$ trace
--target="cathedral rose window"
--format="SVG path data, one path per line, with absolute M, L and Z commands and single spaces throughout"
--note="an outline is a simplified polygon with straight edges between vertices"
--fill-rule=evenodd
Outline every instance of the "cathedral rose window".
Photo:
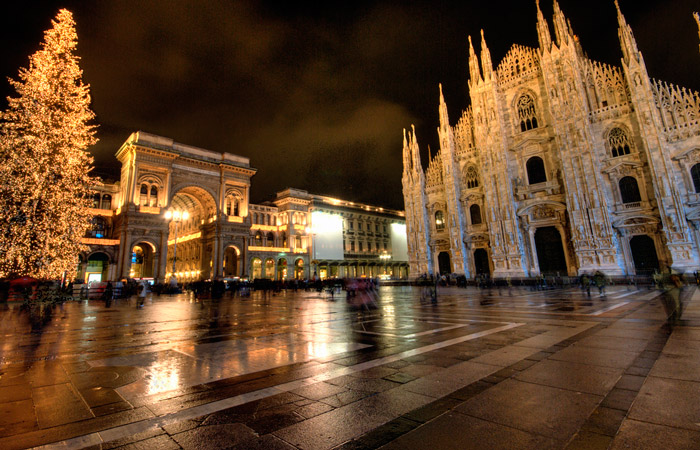
M 535 104 L 533 98 L 528 95 L 522 95 L 518 100 L 516 106 L 521 129 L 522 132 L 533 129 L 538 128 L 538 121 L 536 115 Z
M 470 189 L 475 188 L 479 186 L 478 174 L 474 166 L 469 166 L 466 173 L 465 178 L 467 188 Z
M 630 149 L 629 140 L 627 134 L 620 128 L 613 128 L 608 135 L 608 142 L 610 146 L 612 157 L 616 157 L 625 155 L 630 153 Z

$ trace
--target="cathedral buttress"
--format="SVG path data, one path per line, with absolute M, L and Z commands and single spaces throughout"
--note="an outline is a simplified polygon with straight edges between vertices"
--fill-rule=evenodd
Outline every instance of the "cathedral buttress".
M 651 175 L 654 193 L 662 226 L 662 231 L 670 257 L 669 266 L 681 272 L 696 268 L 698 257 L 693 248 L 691 233 L 685 215 L 684 206 L 676 186 L 682 186 L 683 180 L 677 178 L 671 165 L 671 148 L 659 133 L 664 127 L 659 111 L 656 106 L 650 80 L 642 54 L 638 49 L 631 27 L 627 24 L 616 0 L 615 1 L 619 26 L 618 33 L 623 55 L 622 62 L 623 71 L 630 91 L 634 114 L 639 124 L 639 132 Z
M 462 204 L 460 200 L 461 196 L 460 182 L 462 177 L 460 167 L 456 160 L 454 134 L 449 122 L 447 107 L 443 94 L 441 85 L 439 85 L 440 99 L 439 111 L 440 125 L 438 129 L 443 167 L 443 177 L 445 194 L 447 205 L 447 227 L 450 237 L 452 272 L 470 277 L 467 257 L 464 240 L 466 220 Z
M 596 156 L 595 141 L 589 118 L 589 109 L 584 82 L 580 46 L 563 13 L 555 0 L 554 9 L 554 26 L 557 39 L 556 45 L 549 45 L 545 38 L 540 40 L 548 45 L 540 46 L 540 61 L 554 135 L 554 153 L 558 155 L 561 173 L 560 181 L 563 185 L 566 198 L 571 243 L 575 254 L 579 273 L 601 270 L 609 274 L 622 274 L 623 261 L 617 259 L 619 245 L 610 218 L 608 203 L 605 197 L 605 185 Z M 537 3 L 538 33 L 546 36 L 545 30 L 549 28 Z
M 479 150 L 479 159 L 483 182 L 484 204 L 489 205 L 487 212 L 491 257 L 494 269 L 493 276 L 497 278 L 529 276 L 527 266 L 524 262 L 525 255 L 523 239 L 519 227 L 512 185 L 509 175 L 507 153 L 506 128 L 502 118 L 504 106 L 498 92 L 497 82 L 494 76 L 490 54 L 482 33 L 482 70 L 488 76 L 476 78 L 472 77 L 469 81 L 469 88 L 474 117 L 474 135 L 476 146 Z M 478 60 L 470 40 L 470 65 L 475 65 L 477 70 L 472 70 L 472 75 L 478 71 Z
M 403 173 L 402 180 L 404 203 L 406 212 L 407 240 L 409 255 L 409 277 L 416 277 L 428 273 L 433 273 L 432 255 L 429 245 L 429 230 L 430 224 L 427 213 L 425 187 L 425 179 L 420 158 L 420 152 L 414 126 L 408 134 L 408 139 L 404 129 L 403 162 Z

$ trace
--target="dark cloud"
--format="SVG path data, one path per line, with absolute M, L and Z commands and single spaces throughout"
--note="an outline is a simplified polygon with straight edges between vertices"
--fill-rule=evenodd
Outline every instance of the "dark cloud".
M 86 2 L 69 0 L 10 5 L 0 22 L 0 35 L 5 43 L 0 75 L 14 76 L 37 46 L 60 6 L 74 11 L 79 33 L 79 52 L 86 82 L 91 84 L 100 140 L 94 151 L 99 169 L 117 174 L 114 153 L 130 133 L 138 129 L 167 136 L 188 144 L 247 156 L 259 171 L 253 181 L 253 202 L 271 198 L 276 190 L 292 186 L 318 193 L 402 209 L 400 178 L 402 130 L 415 122 L 427 163 L 427 145 L 437 150 L 437 85 L 442 82 L 453 123 L 468 104 L 467 36 L 477 37 L 483 28 L 496 65 L 514 43 L 537 46 L 534 1 L 496 1 L 476 6 L 472 2 L 406 1 L 363 1 L 322 5 L 302 2 L 224 1 L 114 1 Z M 637 37 L 651 76 L 699 90 L 698 31 L 690 13 L 698 4 L 692 0 L 657 1 L 620 0 L 621 6 Z M 591 58 L 619 66 L 620 55 L 613 0 L 561 0 L 561 6 Z M 546 16 L 551 17 L 551 3 L 545 0 L 541 3 Z

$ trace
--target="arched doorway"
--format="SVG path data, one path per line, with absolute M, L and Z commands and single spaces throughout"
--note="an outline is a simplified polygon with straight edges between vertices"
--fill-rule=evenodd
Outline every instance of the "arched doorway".
M 647 235 L 635 235 L 630 240 L 630 248 L 634 262 L 635 270 L 637 275 L 647 275 L 652 273 L 660 268 L 656 249 L 653 238 Z
M 564 250 L 560 233 L 555 226 L 537 228 L 535 235 L 535 241 L 537 256 L 541 274 L 545 275 L 549 274 L 553 275 L 560 274 L 566 275 L 568 271 Z
M 223 276 L 226 278 L 231 278 L 239 276 L 240 258 L 240 251 L 237 247 L 233 246 L 228 246 L 224 252 L 223 271 Z
M 438 256 L 438 264 L 439 274 L 447 274 L 452 272 L 451 267 L 451 262 L 449 253 L 445 252 L 441 252 Z
M 488 253 L 484 248 L 479 248 L 474 251 L 475 275 L 490 275 L 490 270 Z
M 96 252 L 88 257 L 84 274 L 86 283 L 106 281 L 108 280 L 109 256 L 102 252 Z
M 279 280 L 283 280 L 287 279 L 288 270 L 287 269 L 287 260 L 283 258 L 282 258 L 278 260 L 277 265 L 277 279 Z
M 152 278 L 154 275 L 154 259 L 155 249 L 153 245 L 147 242 L 140 242 L 132 247 L 131 258 L 131 265 L 129 273 L 129 278 Z
M 222 266 L 214 266 L 213 255 L 213 247 L 202 245 L 213 232 L 213 228 L 207 228 L 203 226 L 216 216 L 217 212 L 216 204 L 211 193 L 201 187 L 193 186 L 185 186 L 176 191 L 169 203 L 168 211 L 177 213 L 166 217 L 169 229 L 168 233 L 167 264 L 166 271 L 168 280 L 171 276 L 170 273 L 175 269 L 176 278 L 180 281 L 211 278 L 221 274 Z M 239 264 L 235 258 L 236 270 Z

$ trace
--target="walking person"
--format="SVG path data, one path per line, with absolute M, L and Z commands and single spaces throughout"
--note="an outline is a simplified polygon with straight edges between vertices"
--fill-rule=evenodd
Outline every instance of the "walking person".
M 145 299 L 149 291 L 150 291 L 148 283 L 144 280 L 143 279 L 140 283 L 138 290 L 137 299 L 137 308 L 142 308 L 144 305 Z
M 599 296 L 601 297 L 605 296 L 606 277 L 605 276 L 601 271 L 596 271 L 593 280 L 596 286 L 598 287 L 599 291 Z
M 591 280 L 590 279 L 588 275 L 584 273 L 584 274 L 581 275 L 581 289 L 586 291 L 588 297 L 590 297 Z

